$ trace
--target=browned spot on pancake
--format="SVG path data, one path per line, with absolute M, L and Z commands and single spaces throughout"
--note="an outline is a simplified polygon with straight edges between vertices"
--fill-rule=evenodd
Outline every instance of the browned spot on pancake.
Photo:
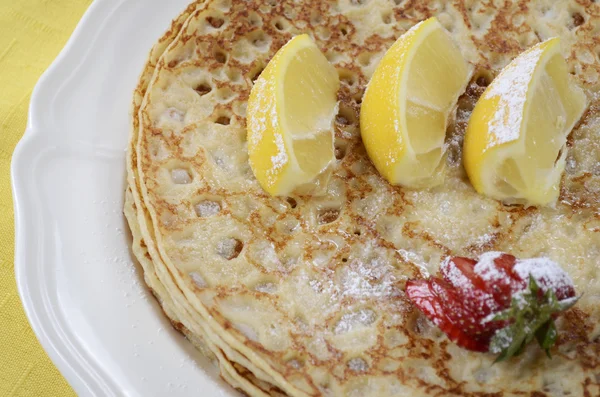
M 584 17 L 578 12 L 575 12 L 572 17 L 573 17 L 573 24 L 576 28 L 577 27 L 583 24 L 585 21 Z
M 222 18 L 218 18 L 210 16 L 206 18 L 208 19 L 207 20 L 211 26 L 215 28 L 219 28 L 224 24 L 224 20 Z
M 535 391 L 530 394 L 531 397 L 547 397 L 547 394 L 543 393 L 544 392 Z
M 575 307 L 563 314 L 564 318 L 564 326 L 560 335 L 559 344 L 565 344 L 571 342 L 588 342 L 588 333 L 593 329 L 593 325 L 589 323 L 589 316 L 584 312 Z
M 212 87 L 206 83 L 202 83 L 195 88 L 195 90 L 199 95 L 203 96 L 207 94 L 212 91 Z

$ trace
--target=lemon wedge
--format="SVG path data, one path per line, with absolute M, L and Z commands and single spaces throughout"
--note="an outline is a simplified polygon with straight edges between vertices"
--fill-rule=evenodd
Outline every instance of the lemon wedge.
M 249 159 L 250 165 L 259 183 L 265 191 L 274 196 L 287 195 L 296 188 L 313 182 L 328 168 L 329 164 L 335 160 L 333 122 L 338 109 L 337 94 L 340 85 L 338 73 L 307 34 L 302 34 L 293 38 L 275 54 L 253 86 L 247 105 L 247 130 Z
M 582 115 L 587 105 L 587 99 L 581 88 L 570 82 L 566 63 L 560 53 L 560 39 L 552 38 L 531 48 L 513 60 L 488 87 L 476 105 L 469 121 L 465 138 L 463 155 L 465 168 L 472 184 L 479 193 L 507 202 L 531 205 L 547 205 L 555 202 L 558 196 L 561 177 L 564 170 L 567 151 L 565 146 L 568 135 Z
M 361 135 L 368 154 L 378 171 L 391 183 L 413 188 L 427 187 L 440 183 L 445 162 L 445 151 L 444 142 L 449 116 L 455 108 L 458 97 L 464 91 L 471 74 L 471 69 L 452 39 L 434 16 L 414 26 L 398 39 L 386 53 L 377 67 L 367 88 L 363 99 L 360 118 Z

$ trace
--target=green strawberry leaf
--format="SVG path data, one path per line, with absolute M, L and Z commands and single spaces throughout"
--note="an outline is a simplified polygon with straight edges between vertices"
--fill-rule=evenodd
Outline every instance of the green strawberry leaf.
M 554 320 L 550 319 L 537 330 L 535 334 L 537 340 L 540 347 L 545 351 L 547 356 L 551 359 L 552 357 L 550 352 L 550 348 L 555 344 L 558 334 L 554 322 Z
M 495 314 L 489 321 L 508 321 L 510 325 L 496 331 L 490 342 L 490 352 L 499 354 L 494 363 L 500 362 L 522 353 L 527 345 L 535 339 L 550 359 L 551 357 L 550 349 L 555 345 L 557 338 L 557 330 L 552 316 L 568 309 L 574 305 L 580 297 L 569 298 L 559 301 L 554 291 L 549 289 L 542 295 L 538 284 L 534 278 L 530 276 L 527 290 L 512 297 L 511 306 L 505 310 Z

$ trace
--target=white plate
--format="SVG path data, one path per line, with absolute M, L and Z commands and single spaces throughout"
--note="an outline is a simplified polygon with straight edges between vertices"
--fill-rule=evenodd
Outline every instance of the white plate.
M 151 46 L 169 26 L 171 19 L 184 9 L 189 0 L 95 0 L 61 54 L 40 80 L 32 97 L 27 131 L 14 153 L 12 171 L 16 224 L 16 254 L 15 263 L 18 287 L 25 309 L 35 333 L 51 358 L 80 396 L 226 396 L 235 394 L 220 379 L 212 365 L 172 328 L 147 290 L 129 252 L 129 236 L 122 212 L 125 183 L 125 150 L 129 133 L 129 111 L 133 91 Z

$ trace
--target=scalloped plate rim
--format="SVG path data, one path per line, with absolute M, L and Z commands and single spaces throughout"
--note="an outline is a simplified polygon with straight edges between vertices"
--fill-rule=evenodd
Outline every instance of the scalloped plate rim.
M 17 289 L 27 317 L 36 336 L 50 358 L 78 395 L 105 396 L 114 396 L 128 394 L 126 390 L 121 390 L 108 371 L 97 365 L 93 358 L 93 352 L 87 351 L 68 328 L 63 325 L 55 312 L 60 305 L 57 300 L 53 300 L 46 277 L 53 278 L 47 262 L 41 259 L 55 248 L 45 247 L 49 232 L 49 226 L 44 224 L 44 213 L 38 189 L 32 180 L 41 160 L 50 152 L 56 151 L 58 147 L 50 138 L 56 134 L 56 126 L 43 119 L 44 104 L 55 100 L 60 91 L 78 71 L 79 67 L 90 57 L 95 41 L 103 30 L 104 26 L 118 9 L 129 0 L 93 0 L 60 53 L 38 80 L 32 93 L 28 111 L 27 127 L 13 153 L 11 164 L 11 177 L 15 225 L 15 255 L 14 260 Z M 54 83 L 59 86 L 55 93 L 47 93 Z

